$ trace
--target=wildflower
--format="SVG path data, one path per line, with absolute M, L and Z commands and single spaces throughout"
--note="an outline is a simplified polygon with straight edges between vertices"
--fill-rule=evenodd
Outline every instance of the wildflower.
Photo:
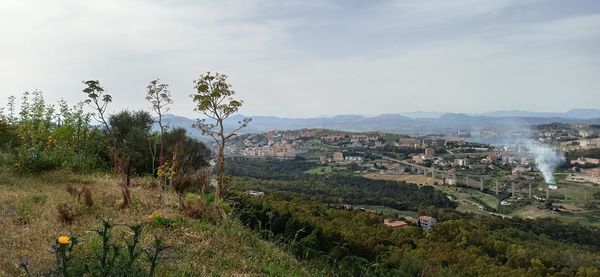
M 64 235 L 58 237 L 57 242 L 62 245 L 66 245 L 70 243 L 71 241 L 71 240 L 68 236 Z

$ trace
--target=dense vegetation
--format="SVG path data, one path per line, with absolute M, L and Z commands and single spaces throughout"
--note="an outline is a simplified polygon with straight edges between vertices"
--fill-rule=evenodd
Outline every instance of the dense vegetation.
M 112 152 L 115 148 L 130 161 L 130 173 L 134 175 L 154 175 L 158 166 L 157 140 L 158 132 L 151 130 L 155 120 L 147 111 L 124 111 L 108 116 L 108 128 L 94 124 L 94 113 L 84 112 L 84 103 L 79 103 L 73 106 L 64 101 L 60 101 L 57 106 L 46 102 L 41 92 L 37 91 L 32 93 L 24 92 L 18 107 L 15 97 L 10 97 L 8 106 L 0 111 L 0 166 L 9 166 L 20 172 L 35 173 L 52 170 L 64 169 L 76 172 L 88 172 L 107 169 L 111 167 Z M 204 144 L 188 137 L 185 130 L 176 128 L 165 131 L 164 137 L 167 159 L 170 159 L 176 145 L 181 144 L 186 150 L 186 158 L 190 159 L 187 163 L 197 168 L 206 166 L 211 152 Z M 111 145 L 111 137 L 107 130 L 113 131 L 115 145 Z
M 420 207 L 427 207 L 431 206 L 449 208 L 457 207 L 455 203 L 448 199 L 446 195 L 429 186 L 418 186 L 399 182 L 380 180 L 375 180 L 357 176 L 339 174 L 327 176 L 312 176 L 303 172 L 316 164 L 300 159 L 282 161 L 272 160 L 248 159 L 250 160 L 232 160 L 227 165 L 227 172 L 232 175 L 242 177 L 239 181 L 238 189 L 253 189 L 268 192 L 278 191 L 306 199 L 311 199 L 326 203 L 344 203 L 388 206 L 400 210 L 416 210 Z
M 600 230 L 588 228 L 577 224 L 567 225 L 553 219 L 532 220 L 463 214 L 453 210 L 454 204 L 430 187 L 387 181 L 375 181 L 352 175 L 311 176 L 301 173 L 310 163 L 300 159 L 279 162 L 275 160 L 232 160 L 228 169 L 231 175 L 242 175 L 236 178 L 238 195 L 232 199 L 237 206 L 237 216 L 245 224 L 259 233 L 264 238 L 288 245 L 299 259 L 316 262 L 329 275 L 348 276 L 352 275 L 401 276 L 435 275 L 442 276 L 473 276 L 490 275 L 535 276 L 553 275 L 562 276 L 593 276 L 598 274 L 600 242 L 596 235 Z M 385 215 L 368 211 L 338 209 L 333 203 L 343 203 L 381 205 L 403 210 L 410 210 L 436 217 L 439 221 L 429 233 L 415 225 L 411 225 L 401 228 L 388 228 L 383 223 Z M 263 191 L 268 196 L 260 197 L 247 196 L 243 191 L 251 189 Z M 283 168 L 289 169 L 289 176 L 284 173 Z M 270 173 L 277 177 L 269 179 Z
M 383 216 L 375 213 L 350 211 L 328 207 L 322 203 L 291 198 L 281 194 L 274 193 L 266 198 L 244 197 L 239 198 L 239 218 L 248 226 L 260 232 L 264 238 L 286 243 L 293 247 L 293 253 L 300 259 L 325 261 L 323 265 L 333 275 L 417 276 L 423 273 L 444 276 L 479 276 L 483 275 L 538 276 L 548 275 L 569 276 L 577 274 L 581 276 L 592 276 L 599 273 L 598 239 L 595 235 L 597 231 L 578 226 L 567 226 L 553 220 L 538 220 L 504 219 L 496 217 L 466 215 L 443 209 L 430 209 L 426 211 L 441 220 L 428 234 L 415 225 L 396 229 L 383 226 Z

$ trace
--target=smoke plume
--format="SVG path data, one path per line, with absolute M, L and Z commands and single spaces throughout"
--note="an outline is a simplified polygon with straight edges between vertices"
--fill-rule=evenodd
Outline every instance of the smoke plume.
M 556 149 L 550 146 L 537 143 L 533 142 L 529 142 L 526 146 L 530 154 L 534 156 L 535 160 L 536 167 L 542 174 L 544 179 L 547 184 L 555 184 L 556 181 L 553 174 L 557 167 L 563 162 L 564 158 L 563 153 L 556 151 Z

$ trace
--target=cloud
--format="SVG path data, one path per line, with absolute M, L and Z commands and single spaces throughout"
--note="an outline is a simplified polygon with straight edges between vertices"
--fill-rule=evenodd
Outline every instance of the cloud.
M 192 81 L 207 70 L 227 73 L 240 98 L 247 100 L 242 113 L 299 116 L 349 113 L 372 114 L 419 110 L 431 111 L 476 112 L 501 109 L 566 110 L 576 107 L 599 107 L 600 99 L 594 96 L 600 88 L 597 78 L 600 68 L 597 48 L 600 12 L 593 10 L 551 13 L 543 10 L 537 1 L 379 1 L 375 2 L 351 1 L 187 1 L 98 0 L 26 1 L 9 0 L 0 3 L 0 66 L 4 82 L 0 92 L 0 105 L 10 95 L 33 89 L 43 90 L 51 102 L 63 97 L 72 103 L 83 99 L 81 80 L 98 78 L 114 97 L 113 110 L 145 108 L 144 89 L 149 81 L 158 77 L 170 83 L 176 102 L 172 109 L 175 114 L 192 115 L 193 105 L 188 97 L 192 90 Z

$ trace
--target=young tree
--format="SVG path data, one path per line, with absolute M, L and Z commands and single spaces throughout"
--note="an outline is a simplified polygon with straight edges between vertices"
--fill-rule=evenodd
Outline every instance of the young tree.
M 102 123 L 108 133 L 110 137 L 114 139 L 112 132 L 112 130 L 109 125 L 106 116 L 106 110 L 107 106 L 112 100 L 112 96 L 108 94 L 104 94 L 104 89 L 100 85 L 99 80 L 89 80 L 83 82 L 87 87 L 83 91 L 89 98 L 83 101 L 94 109 L 97 113 L 97 117 L 94 113 L 94 117 Z
M 154 79 L 156 80 L 151 81 L 147 88 L 147 93 L 146 100 L 152 105 L 152 109 L 154 110 L 158 117 L 158 123 L 160 130 L 160 141 L 159 166 L 163 164 L 164 160 L 164 146 L 163 137 L 166 126 L 163 125 L 162 118 L 165 113 L 169 111 L 168 105 L 173 103 L 170 92 L 168 89 L 168 84 L 162 83 L 159 82 L 159 79 Z
M 213 120 L 213 122 L 207 122 L 206 119 L 199 119 L 194 127 L 200 129 L 204 135 L 209 135 L 214 139 L 218 146 L 218 176 L 215 194 L 215 208 L 220 209 L 221 194 L 223 190 L 224 174 L 224 168 L 225 164 L 224 157 L 224 150 L 226 142 L 235 136 L 237 131 L 247 126 L 251 119 L 247 118 L 242 121 L 238 122 L 239 126 L 232 131 L 226 133 L 224 122 L 229 116 L 237 112 L 242 105 L 243 101 L 234 99 L 235 92 L 231 89 L 231 85 L 227 81 L 227 76 L 222 74 L 217 73 L 212 75 L 209 71 L 194 82 L 196 91 L 191 96 L 196 104 L 195 111 L 203 113 L 209 119 Z
M 112 100 L 112 96 L 104 93 L 104 90 L 98 80 L 89 80 L 83 82 L 87 87 L 82 90 L 87 96 L 89 98 L 83 101 L 96 111 L 93 115 L 95 119 L 101 122 L 104 126 L 109 137 L 110 153 L 112 153 L 112 157 L 114 165 L 118 172 L 123 178 L 120 186 L 123 198 L 123 202 L 120 208 L 127 208 L 130 201 L 129 180 L 129 160 L 118 153 L 117 138 L 110 125 L 106 114 L 107 106 Z

